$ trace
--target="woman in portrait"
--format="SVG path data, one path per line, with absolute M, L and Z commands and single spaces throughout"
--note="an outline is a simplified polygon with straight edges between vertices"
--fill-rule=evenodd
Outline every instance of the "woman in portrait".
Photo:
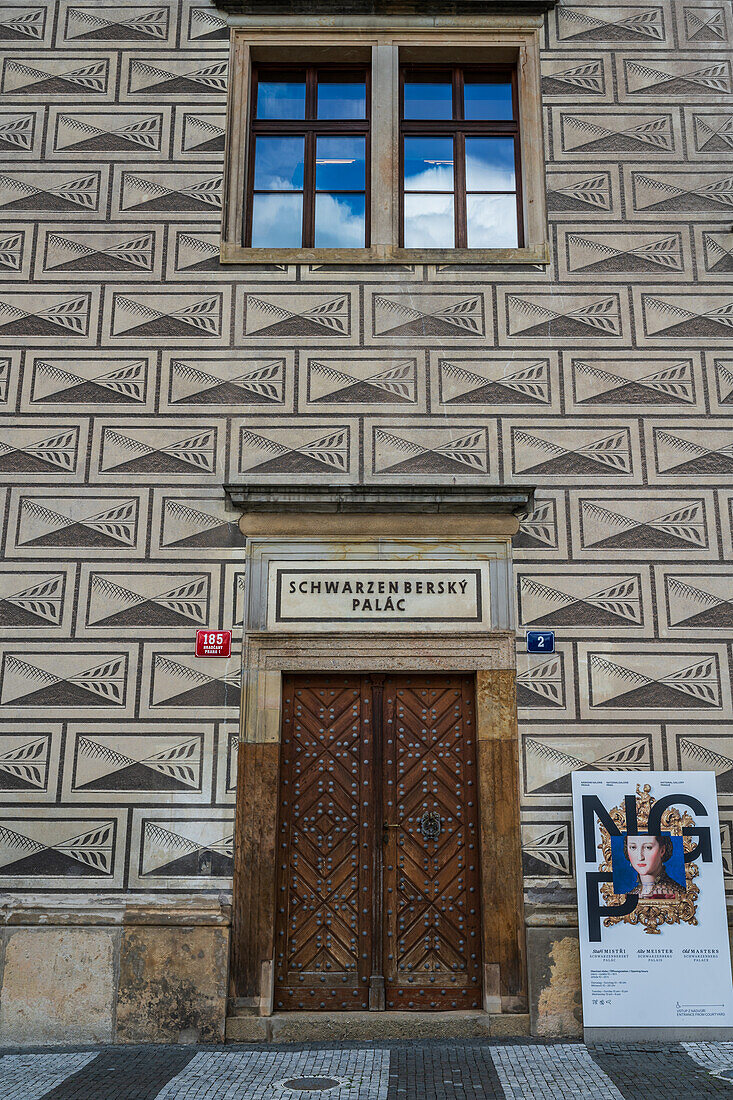
M 624 840 L 624 853 L 631 867 L 636 873 L 636 885 L 626 893 L 639 895 L 640 900 L 658 899 L 663 900 L 678 898 L 686 894 L 686 889 L 668 874 L 663 864 L 673 856 L 673 845 L 671 837 L 658 835 L 627 835 Z

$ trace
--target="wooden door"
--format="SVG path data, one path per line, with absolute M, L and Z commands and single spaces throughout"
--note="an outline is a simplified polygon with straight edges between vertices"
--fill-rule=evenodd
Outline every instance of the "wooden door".
M 481 1006 L 480 931 L 475 750 L 472 677 L 453 676 L 308 676 L 284 676 L 276 887 L 275 970 L 275 1009 L 449 1009 Z
M 414 675 L 392 677 L 386 682 L 384 696 L 385 855 L 384 870 L 385 987 L 387 1009 L 427 1010 L 481 1007 L 481 950 L 477 790 L 472 678 L 465 676 Z
M 371 921 L 365 919 L 364 908 L 369 905 L 372 876 L 372 825 L 370 796 L 372 732 L 369 684 L 361 677 L 283 676 L 283 700 L 276 888 L 275 1009 L 367 1009 L 371 954 Z

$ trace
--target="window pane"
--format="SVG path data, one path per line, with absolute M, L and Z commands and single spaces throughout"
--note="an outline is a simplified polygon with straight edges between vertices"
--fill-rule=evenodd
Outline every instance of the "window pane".
M 305 80 L 263 78 L 258 80 L 257 89 L 257 107 L 256 118 L 261 119 L 305 119 Z
M 302 243 L 302 226 L 303 198 L 302 193 L 281 193 L 271 194 L 257 194 L 253 196 L 252 239 L 252 247 L 270 247 L 275 248 L 300 247 Z
M 466 167 L 466 186 L 468 191 L 510 191 L 515 189 L 514 138 L 467 137 L 465 143 Z
M 404 248 L 454 248 L 454 202 L 453 195 L 419 194 L 405 194 L 404 199 Z
M 365 137 L 332 136 L 334 137 L 317 137 L 316 154 L 316 190 L 363 190 L 365 186 Z
M 255 146 L 254 190 L 295 190 L 302 189 L 304 176 L 304 136 L 270 137 L 261 137 L 257 136 Z
M 513 119 L 512 100 L 512 89 L 511 82 L 490 81 L 466 76 L 464 87 L 464 117 L 468 120 L 509 120 Z
M 516 195 L 468 195 L 467 197 L 467 243 L 469 248 L 514 248 L 518 246 Z
M 315 200 L 315 247 L 361 248 L 365 246 L 365 196 L 361 194 L 338 194 L 318 193 Z
M 453 139 L 449 137 L 405 137 L 404 142 L 404 186 L 406 191 L 452 191 L 454 187 L 453 162 Z
M 448 120 L 453 118 L 452 85 L 450 76 L 446 75 L 445 80 L 437 79 L 424 82 L 406 78 L 404 84 L 404 119 Z
M 317 93 L 317 119 L 366 119 L 366 89 L 364 80 L 349 79 L 345 77 L 339 80 L 337 76 L 326 76 L 319 74 Z

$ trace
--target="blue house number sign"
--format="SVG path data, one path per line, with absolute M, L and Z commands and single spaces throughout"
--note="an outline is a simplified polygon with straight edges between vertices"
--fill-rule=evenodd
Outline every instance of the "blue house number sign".
M 528 653 L 553 653 L 555 650 L 555 631 L 544 631 L 530 630 L 526 632 L 526 644 Z

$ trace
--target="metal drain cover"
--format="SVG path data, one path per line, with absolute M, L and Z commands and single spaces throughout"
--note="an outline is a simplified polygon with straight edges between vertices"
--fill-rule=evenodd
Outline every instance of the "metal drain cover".
M 286 1088 L 293 1091 L 311 1091 L 315 1092 L 331 1090 L 342 1084 L 344 1080 L 328 1077 L 305 1076 L 286 1079 L 281 1084 Z

